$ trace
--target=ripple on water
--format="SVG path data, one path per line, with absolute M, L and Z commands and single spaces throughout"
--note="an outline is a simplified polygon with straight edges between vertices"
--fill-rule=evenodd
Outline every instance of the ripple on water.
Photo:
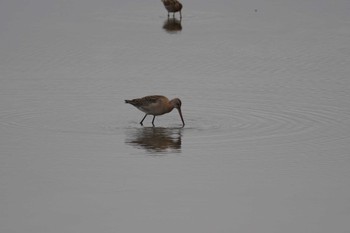
M 58 114 L 54 112 L 46 112 L 24 111 L 22 112 L 4 112 L 0 113 L 0 126 L 7 127 L 11 127 L 34 130 L 37 131 L 45 131 L 55 133 L 81 134 L 110 135 L 115 135 L 120 128 L 117 122 L 113 121 L 112 123 L 110 118 L 100 119 L 96 115 L 92 114 L 89 116 L 83 114 L 79 114 L 71 112 L 66 114 Z
M 192 126 L 187 129 L 189 132 L 185 134 L 187 140 L 191 140 L 191 144 L 217 144 L 240 143 L 248 143 L 252 144 L 261 143 L 272 145 L 290 143 L 298 143 L 308 141 L 319 142 L 317 143 L 336 140 L 344 138 L 347 134 L 343 126 L 343 122 L 349 120 L 344 112 L 340 109 L 330 106 L 316 106 L 290 105 L 287 107 L 280 104 L 271 103 L 259 104 L 246 103 L 228 106 L 224 104 L 218 105 L 192 107 L 187 113 L 189 118 L 187 122 Z
M 204 145 L 218 145 L 234 143 L 265 144 L 270 145 L 307 142 L 321 143 L 343 139 L 349 137 L 348 128 L 343 126 L 350 121 L 349 113 L 345 110 L 333 106 L 292 104 L 287 105 L 266 102 L 262 103 L 223 103 L 214 105 L 187 106 L 183 109 L 186 125 L 184 129 L 172 128 L 172 126 L 178 126 L 178 114 L 168 114 L 159 124 L 167 128 L 139 127 L 138 122 L 134 122 L 138 127 L 132 130 L 127 130 L 125 143 L 150 150 L 180 149 L 175 146 L 181 144 L 181 136 L 184 141 L 194 147 Z M 113 135 L 120 134 L 121 129 L 125 129 L 126 122 L 114 119 L 116 112 L 83 114 L 79 113 L 56 114 L 52 112 L 37 112 L 33 111 L 13 112 L 0 112 L 0 127 L 13 127 L 64 133 L 80 134 Z M 163 138 L 163 143 L 153 144 Z M 178 140 L 174 140 L 174 135 L 179 135 Z M 155 137 L 150 141 L 150 135 Z M 168 122 L 177 122 L 173 124 Z

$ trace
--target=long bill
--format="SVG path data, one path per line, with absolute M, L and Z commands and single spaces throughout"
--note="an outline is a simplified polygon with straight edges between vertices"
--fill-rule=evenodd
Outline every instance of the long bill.
M 182 114 L 181 108 L 177 108 L 178 111 L 182 121 L 183 125 L 182 127 L 186 126 L 185 125 L 185 124 Z

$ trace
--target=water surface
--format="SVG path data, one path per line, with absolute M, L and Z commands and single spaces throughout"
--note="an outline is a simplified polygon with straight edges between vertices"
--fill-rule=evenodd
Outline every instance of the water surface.
M 37 0 L 27 3 L 17 0 L 0 2 L 0 173 L 0 232 L 270 232 L 345 232 L 349 230 L 350 162 L 350 85 L 349 81 L 350 65 L 349 2 L 340 0 L 330 3 L 315 1 L 283 1 L 279 3 L 268 1 L 198 1 L 184 2 L 183 19 L 169 19 L 160 1 L 79 1 L 60 2 Z M 182 109 L 186 125 L 183 129 L 177 111 L 156 118 L 153 128 L 150 117 L 145 119 L 143 128 L 139 123 L 144 114 L 123 100 L 151 94 L 159 94 L 182 100 Z

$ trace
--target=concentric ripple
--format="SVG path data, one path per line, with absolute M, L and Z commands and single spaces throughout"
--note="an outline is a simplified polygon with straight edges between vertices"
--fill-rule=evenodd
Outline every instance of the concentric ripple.
M 31 112 L 14 112 L 0 113 L 0 126 L 7 127 L 11 127 L 34 130 L 37 131 L 47 131 L 55 133 L 83 134 L 112 135 L 116 133 L 117 126 L 115 122 L 110 122 L 109 119 L 100 120 L 96 115 L 87 116 L 83 114 L 75 114 L 70 111 L 71 115 L 67 114 L 58 114 L 54 112 Z
M 282 105 L 274 104 L 260 104 L 244 103 L 233 105 L 219 105 L 207 107 L 196 107 L 191 109 L 188 113 L 191 117 L 188 121 L 195 126 L 191 127 L 193 131 L 189 137 L 194 143 L 205 144 L 212 143 L 216 144 L 237 142 L 278 144 L 291 143 L 297 143 L 306 141 L 323 142 L 337 140 L 346 137 L 347 133 L 342 124 L 349 120 L 343 110 L 330 106 L 313 106 L 291 105 L 287 107 Z
M 216 105 L 206 105 L 186 106 L 183 110 L 186 125 L 182 132 L 184 144 L 189 143 L 193 145 L 213 144 L 218 145 L 236 143 L 241 143 L 275 145 L 290 143 L 312 142 L 317 144 L 339 140 L 349 137 L 348 128 L 350 117 L 346 109 L 327 105 L 286 104 L 267 102 L 260 104 L 250 102 L 242 103 L 223 102 Z M 13 127 L 36 130 L 40 130 L 63 133 L 84 134 L 96 134 L 111 135 L 120 134 L 119 130 L 124 128 L 128 122 L 114 119 L 117 113 L 113 112 L 100 113 L 96 112 L 88 112 L 84 114 L 68 110 L 66 114 L 58 114 L 54 112 L 37 112 L 33 111 L 13 112 L 0 112 L 0 127 Z M 178 126 L 178 114 L 168 114 L 159 118 L 157 123 L 163 127 Z

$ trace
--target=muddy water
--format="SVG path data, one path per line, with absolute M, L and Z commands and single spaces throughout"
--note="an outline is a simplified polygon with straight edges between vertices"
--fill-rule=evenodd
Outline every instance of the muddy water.
M 347 3 L 341 2 L 316 9 L 307 3 L 299 4 L 286 1 L 286 5 L 240 1 L 233 3 L 220 0 L 218 4 L 198 2 L 186 3 L 182 19 L 168 19 L 161 3 L 113 3 L 105 0 L 104 4 L 90 2 L 82 4 L 78 0 L 71 4 L 51 5 L 36 1 L 32 7 L 21 7 L 20 2 L 3 3 L 0 28 L 7 31 L 0 41 L 1 77 L 0 94 L 1 198 L 0 229 L 4 232 L 139 232 L 233 232 L 344 232 L 350 228 L 348 221 L 350 187 L 349 156 L 350 147 L 349 68 L 350 56 Z M 152 94 L 162 94 L 170 98 L 179 97 L 183 102 L 182 110 L 186 126 L 181 129 L 181 120 L 176 110 L 170 113 L 156 118 L 154 128 L 151 123 L 152 117 L 146 118 L 143 127 L 138 124 L 144 115 L 137 109 L 124 103 L 124 99 L 140 97 Z M 16 16 L 4 13 L 11 11 L 19 12 Z

